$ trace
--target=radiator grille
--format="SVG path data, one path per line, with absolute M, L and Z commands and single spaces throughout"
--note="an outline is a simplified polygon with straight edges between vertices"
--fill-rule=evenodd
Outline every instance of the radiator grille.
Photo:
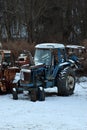
M 21 83 L 26 83 L 24 84 L 29 83 L 30 83 L 31 79 L 31 73 L 27 72 L 23 72 L 23 80 L 22 78 Z

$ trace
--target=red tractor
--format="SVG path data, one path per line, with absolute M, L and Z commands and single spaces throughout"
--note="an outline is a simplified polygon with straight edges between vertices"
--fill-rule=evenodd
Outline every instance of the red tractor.
M 1 95 L 3 93 L 8 93 L 12 91 L 13 82 L 12 84 L 12 82 L 17 71 L 18 72 L 21 70 L 17 67 L 14 67 L 14 62 L 15 64 L 14 60 L 15 62 L 14 57 L 14 56 L 11 50 L 1 50 L 0 53 L 0 91 Z
M 16 61 L 15 62 L 16 66 L 21 67 L 22 65 L 29 64 L 33 64 L 33 58 L 30 52 L 28 51 L 23 51 L 18 57 Z

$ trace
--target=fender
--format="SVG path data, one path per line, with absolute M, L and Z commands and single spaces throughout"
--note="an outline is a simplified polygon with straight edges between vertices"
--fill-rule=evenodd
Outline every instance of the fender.
M 57 65 L 56 66 L 53 72 L 52 76 L 55 78 L 57 75 L 58 71 L 60 71 L 62 69 L 68 67 L 66 66 L 70 66 L 70 63 L 68 62 L 63 62 L 65 63 L 61 63 Z

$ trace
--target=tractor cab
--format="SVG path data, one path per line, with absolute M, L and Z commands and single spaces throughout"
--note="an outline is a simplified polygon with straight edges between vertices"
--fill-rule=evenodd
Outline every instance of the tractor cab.
M 85 68 L 85 67 L 87 65 L 86 63 L 87 63 L 87 52 L 86 52 L 86 49 L 85 46 L 78 46 L 78 45 L 68 45 L 66 46 L 66 52 L 67 52 L 67 55 L 69 60 L 70 59 L 74 61 L 78 67 L 79 70 Z M 86 64 L 86 65 L 85 64 Z
M 76 55 L 77 56 L 79 60 L 84 60 L 84 55 L 86 52 L 86 48 L 84 46 L 72 45 L 67 45 L 66 48 L 68 56 L 71 57 L 72 55 Z
M 55 42 L 54 45 L 52 42 L 51 44 L 49 43 L 47 44 L 40 44 L 36 46 L 36 49 L 34 59 L 35 64 L 37 64 L 41 63 L 46 65 L 47 66 L 55 66 L 56 64 L 64 62 L 66 60 L 65 49 L 65 48 L 63 44 L 58 44 L 58 46 Z
M 13 54 L 11 50 L 3 50 L 1 51 L 2 57 L 2 67 L 13 66 L 14 66 L 15 60 L 14 54 Z

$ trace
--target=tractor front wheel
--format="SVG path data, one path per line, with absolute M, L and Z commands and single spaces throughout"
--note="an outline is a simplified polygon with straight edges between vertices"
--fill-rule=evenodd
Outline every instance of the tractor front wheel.
M 45 99 L 45 95 L 44 88 L 43 87 L 39 87 L 37 88 L 33 88 L 30 92 L 30 100 L 34 102 L 38 100 L 40 101 L 44 101 Z
M 18 99 L 18 95 L 17 90 L 18 89 L 14 88 L 12 90 L 13 99 L 16 100 Z
M 30 90 L 29 94 L 30 98 L 30 100 L 34 102 L 37 101 L 37 89 L 36 88 L 32 88 L 34 89 Z
M 38 100 L 41 101 L 45 101 L 45 95 L 44 88 L 43 87 L 39 87 L 38 90 Z

